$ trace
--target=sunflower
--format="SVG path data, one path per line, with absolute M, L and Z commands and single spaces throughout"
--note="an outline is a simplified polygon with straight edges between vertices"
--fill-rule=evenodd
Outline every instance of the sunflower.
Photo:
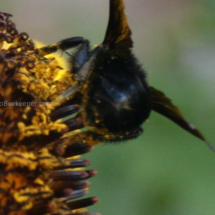
M 5 215 L 44 215 L 67 215 L 71 214 L 84 215 L 94 213 L 87 213 L 85 207 L 98 202 L 98 197 L 93 197 L 77 200 L 75 199 L 88 193 L 90 183 L 85 180 L 97 174 L 95 170 L 86 170 L 85 167 L 89 165 L 89 161 L 82 159 L 79 155 L 90 151 L 93 147 L 83 142 L 70 141 L 74 138 L 72 134 L 78 130 L 78 122 L 71 124 L 76 120 L 70 117 L 65 120 L 62 114 L 62 108 L 68 109 L 68 103 L 58 109 L 55 100 L 67 89 L 73 85 L 73 80 L 70 73 L 66 71 L 54 56 L 47 57 L 36 47 L 34 43 L 29 37 L 27 33 L 19 33 L 15 25 L 11 20 L 11 15 L 7 13 L 0 13 L 0 167 L 0 214 Z M 69 114 L 77 112 L 80 108 L 76 103 L 69 106 L 70 110 Z

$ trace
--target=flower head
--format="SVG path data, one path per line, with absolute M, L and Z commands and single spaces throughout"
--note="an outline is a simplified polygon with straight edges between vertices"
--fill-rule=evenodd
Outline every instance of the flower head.
M 89 161 L 83 159 L 76 155 L 90 151 L 91 147 L 83 143 L 78 143 L 70 144 L 73 135 L 68 135 L 68 131 L 74 131 L 76 127 L 69 126 L 60 119 L 61 115 L 54 113 L 52 105 L 56 98 L 72 85 L 71 75 L 62 68 L 54 57 L 46 57 L 35 47 L 34 43 L 29 37 L 27 33 L 19 33 L 14 23 L 10 19 L 12 15 L 5 13 L 0 13 L 0 164 L 1 168 L 0 185 L 0 214 L 14 215 L 43 214 L 58 215 L 77 214 L 81 215 L 88 214 L 84 208 L 85 207 L 98 202 L 98 198 L 94 197 L 78 200 L 72 200 L 78 197 L 85 195 L 88 191 L 89 183 L 85 180 L 95 175 L 97 171 L 91 170 L 86 170 L 83 168 L 89 165 Z M 78 111 L 78 106 L 74 105 L 74 111 Z

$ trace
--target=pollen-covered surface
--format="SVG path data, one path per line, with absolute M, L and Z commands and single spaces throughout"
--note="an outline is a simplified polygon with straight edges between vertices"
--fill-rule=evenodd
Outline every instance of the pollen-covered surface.
M 83 199 L 81 203 L 76 200 L 72 201 L 71 200 L 81 196 L 88 192 L 89 183 L 84 180 L 96 174 L 94 170 L 76 169 L 74 168 L 87 166 L 89 162 L 75 157 L 65 158 L 71 156 L 89 151 L 89 147 L 70 146 L 67 137 L 62 138 L 68 131 L 68 127 L 59 120 L 51 120 L 52 101 L 70 87 L 72 82 L 70 73 L 64 71 L 58 64 L 57 60 L 53 57 L 46 57 L 39 55 L 37 50 L 34 44 L 27 34 L 18 32 L 14 23 L 10 19 L 12 15 L 5 13 L 0 13 L 0 172 L 0 215 L 11 215 L 56 214 L 60 215 L 73 214 L 85 214 L 85 209 L 80 208 L 96 203 L 97 199 L 93 198 L 89 199 Z M 70 135 L 68 139 L 73 139 Z M 68 199 L 71 203 L 66 203 Z M 72 151 L 67 152 L 67 149 Z

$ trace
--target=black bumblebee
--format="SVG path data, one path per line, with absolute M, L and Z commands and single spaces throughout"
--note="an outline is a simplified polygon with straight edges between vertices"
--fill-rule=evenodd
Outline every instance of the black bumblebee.
M 165 116 L 192 134 L 206 142 L 213 151 L 215 149 L 210 145 L 196 128 L 184 119 L 177 107 L 172 104 L 170 99 L 165 96 L 164 94 L 153 87 L 148 86 L 145 73 L 130 49 L 134 46 L 131 37 L 131 31 L 128 25 L 124 11 L 124 5 L 122 0 L 110 0 L 110 5 L 109 20 L 105 37 L 103 43 L 90 51 L 89 41 L 82 37 L 74 37 L 62 40 L 56 44 L 41 48 L 40 51 L 47 53 L 55 51 L 59 49 L 64 51 L 74 47 L 79 46 L 78 50 L 71 60 L 72 66 L 72 71 L 76 84 L 70 88 L 56 100 L 56 104 L 62 104 L 54 110 L 52 116 L 53 120 L 75 112 L 79 110 L 74 104 L 78 104 L 82 107 L 77 116 L 64 122 L 70 127 L 74 129 L 74 127 L 81 128 L 85 127 L 88 129 L 72 138 L 73 142 L 85 142 L 89 144 L 94 144 L 101 141 L 108 142 L 113 142 L 130 139 L 137 137 L 142 133 L 141 125 L 148 119 L 151 111 L 155 111 Z M 70 98 L 67 102 L 65 98 Z

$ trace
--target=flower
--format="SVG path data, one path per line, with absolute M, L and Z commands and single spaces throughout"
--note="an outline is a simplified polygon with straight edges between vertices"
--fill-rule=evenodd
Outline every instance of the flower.
M 79 155 L 90 151 L 92 147 L 82 142 L 76 142 L 71 132 L 76 132 L 81 126 L 77 119 L 71 117 L 66 120 L 62 120 L 62 118 L 78 111 L 80 107 L 74 102 L 70 106 L 64 101 L 68 98 L 62 98 L 62 104 L 55 100 L 70 87 L 74 84 L 71 74 L 61 67 L 55 57 L 46 57 L 42 50 L 35 47 L 34 43 L 29 37 L 27 33 L 19 33 L 16 28 L 15 24 L 10 20 L 11 15 L 7 13 L 0 13 L 0 167 L 0 214 L 11 215 L 41 215 L 45 214 L 54 215 L 62 215 L 73 214 L 84 215 L 88 214 L 84 208 L 99 201 L 97 197 L 92 197 L 79 200 L 73 200 L 76 198 L 85 195 L 88 191 L 90 183 L 85 180 L 95 175 L 96 170 L 86 170 L 83 168 L 89 165 L 89 161 L 82 159 Z

